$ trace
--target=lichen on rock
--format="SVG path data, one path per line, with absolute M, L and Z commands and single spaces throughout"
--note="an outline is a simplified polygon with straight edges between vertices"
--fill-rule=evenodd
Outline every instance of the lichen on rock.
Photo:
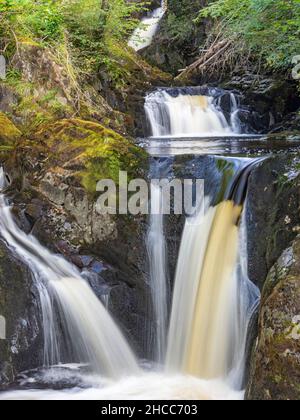
M 258 400 L 300 400 L 300 394 L 300 278 L 300 236 L 298 236 L 290 247 L 282 255 L 269 273 L 263 292 L 259 325 L 259 336 L 254 350 L 251 376 L 247 394 L 247 399 Z

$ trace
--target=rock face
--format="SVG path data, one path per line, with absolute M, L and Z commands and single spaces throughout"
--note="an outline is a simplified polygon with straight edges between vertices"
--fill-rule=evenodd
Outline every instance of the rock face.
M 41 366 L 43 359 L 43 338 L 41 324 L 38 292 L 32 280 L 31 275 L 27 268 L 17 260 L 14 257 L 2 242 L 0 242 L 0 316 L 5 318 L 6 322 L 6 340 L 0 339 L 0 386 L 10 382 L 14 380 L 16 374 L 24 370 Z
M 249 275 L 251 280 L 261 288 L 262 288 L 268 273 L 270 269 L 283 251 L 292 241 L 300 230 L 300 220 L 299 216 L 300 200 L 300 189 L 299 158 L 290 156 L 280 155 L 268 159 L 254 169 L 249 180 L 248 193 L 248 224 L 249 228 L 248 239 Z
M 286 249 L 270 271 L 265 284 L 262 299 L 259 324 L 259 336 L 253 352 L 253 358 L 251 376 L 246 398 L 253 400 L 300 400 L 300 275 L 300 236 L 298 236 L 290 248 Z
M 297 88 L 295 82 L 285 80 L 283 76 L 271 77 L 246 73 L 241 75 L 230 77 L 229 81 L 223 83 L 223 87 L 227 89 L 233 89 L 242 92 L 241 103 L 247 105 L 256 110 L 257 114 L 260 118 L 262 122 L 261 132 L 267 128 L 267 132 L 274 127 L 275 132 L 284 131 L 288 131 L 286 126 L 281 122 L 286 118 L 290 122 L 289 129 L 299 130 L 299 122 L 297 126 L 297 120 L 287 116 L 293 112 L 298 110 L 300 103 Z M 268 120 L 268 124 L 264 123 Z
M 300 114 L 298 109 L 298 112 L 294 112 L 289 114 L 280 122 L 273 127 L 271 131 L 273 133 L 284 132 L 288 134 L 295 134 L 299 135 L 300 131 Z
M 199 53 L 199 47 L 203 42 L 205 38 L 205 25 L 196 25 L 192 22 L 199 10 L 206 4 L 206 0 L 196 0 L 192 1 L 186 0 L 168 0 L 168 9 L 160 24 L 159 30 L 153 41 L 152 45 L 144 50 L 143 55 L 150 63 L 155 65 L 167 72 L 177 75 L 179 69 L 185 68 L 188 64 L 192 63 Z

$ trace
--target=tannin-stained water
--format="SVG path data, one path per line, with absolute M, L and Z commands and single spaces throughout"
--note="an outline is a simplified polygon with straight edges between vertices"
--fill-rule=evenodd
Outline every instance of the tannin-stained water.
M 235 288 L 234 270 L 238 253 L 238 222 L 242 209 L 231 201 L 225 201 L 217 206 L 210 233 L 196 296 L 195 308 L 191 325 L 184 362 L 184 370 L 195 376 L 207 379 L 227 377 L 232 344 L 230 331 L 231 325 L 231 312 L 235 302 Z
M 166 367 L 169 372 L 181 372 L 207 380 L 220 380 L 237 390 L 242 389 L 245 367 L 246 342 L 249 323 L 259 301 L 259 291 L 249 280 L 247 274 L 247 253 L 245 212 L 240 202 L 235 203 L 233 199 L 226 199 L 215 206 L 209 205 L 204 216 L 199 215 L 186 222 L 179 253 L 170 324 Z M 246 174 L 250 164 L 246 161 L 241 165 Z M 242 194 L 238 187 L 235 194 L 241 199 Z M 245 184 L 246 180 L 241 174 L 241 184 Z

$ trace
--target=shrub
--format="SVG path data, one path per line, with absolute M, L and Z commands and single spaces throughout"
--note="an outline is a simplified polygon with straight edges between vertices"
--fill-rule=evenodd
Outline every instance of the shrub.
M 269 68 L 283 70 L 287 68 L 291 63 L 293 56 L 300 54 L 300 4 L 299 0 L 217 0 L 212 2 L 205 8 L 201 10 L 199 18 L 210 17 L 220 23 L 219 30 L 223 32 L 222 37 L 234 38 L 235 42 L 243 42 L 252 55 L 262 58 L 264 64 Z

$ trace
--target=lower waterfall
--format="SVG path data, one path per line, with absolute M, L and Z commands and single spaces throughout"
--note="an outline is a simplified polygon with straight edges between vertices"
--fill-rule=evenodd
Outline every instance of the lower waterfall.
M 70 357 L 81 363 L 90 363 L 93 370 L 113 377 L 120 377 L 126 373 L 131 374 L 139 370 L 137 362 L 134 356 L 121 332 L 111 317 L 85 280 L 80 275 L 79 271 L 62 257 L 52 254 L 46 249 L 31 235 L 27 235 L 19 229 L 14 220 L 9 206 L 3 194 L 0 194 L 0 234 L 14 254 L 30 268 L 40 294 L 43 320 L 45 348 L 44 352 L 46 364 L 57 364 L 61 362 L 61 343 L 59 337 L 59 328 L 58 319 L 62 323 L 65 339 L 69 340 L 71 351 Z M 2 167 L 0 173 L 0 191 L 5 187 L 5 177 Z M 59 314 L 55 313 L 54 305 L 57 305 Z
M 198 247 L 193 247 L 193 240 L 188 233 L 190 227 L 186 226 L 185 236 L 182 245 L 182 250 L 179 259 L 170 332 L 167 364 L 168 368 L 175 370 L 179 369 L 194 376 L 209 379 L 214 379 L 218 378 L 226 380 L 237 366 L 237 361 L 244 357 L 247 329 L 248 323 L 258 302 L 259 292 L 252 283 L 247 282 L 246 286 L 247 300 L 251 300 L 249 306 L 241 308 L 240 293 L 241 286 L 237 271 L 238 258 L 239 236 L 237 221 L 241 213 L 241 208 L 230 201 L 226 201 L 208 210 L 200 227 L 200 232 L 193 236 L 200 238 Z M 234 375 L 233 384 L 238 389 L 242 386 L 243 374 L 243 369 Z M 188 263 L 192 275 L 181 276 L 182 271 Z M 190 247 L 185 247 L 185 240 L 190 243 Z M 198 260 L 193 254 L 197 251 Z M 192 255 L 187 252 L 193 248 Z
M 226 382 L 235 389 L 242 389 L 245 365 L 246 342 L 249 323 L 259 302 L 260 292 L 247 276 L 247 246 L 245 213 L 240 202 L 236 203 L 232 200 L 225 200 L 215 206 L 209 206 L 204 216 L 198 214 L 193 221 L 187 221 L 184 231 L 178 261 L 169 333 L 167 360 L 167 370 L 171 372 L 179 371 L 209 380 L 214 379 L 219 379 Z M 246 162 L 245 171 L 248 167 Z

